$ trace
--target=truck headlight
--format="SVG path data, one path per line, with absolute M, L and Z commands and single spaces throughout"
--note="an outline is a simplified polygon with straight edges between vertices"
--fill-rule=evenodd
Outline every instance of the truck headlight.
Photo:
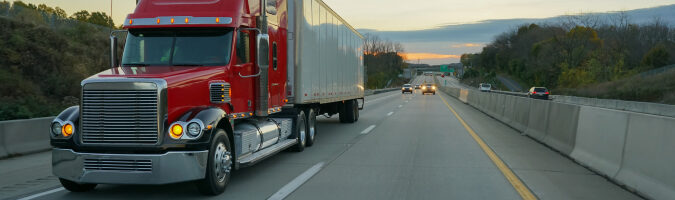
M 201 133 L 201 129 L 202 129 L 200 125 L 196 122 L 192 122 L 188 124 L 187 129 L 187 134 L 191 137 L 197 137 Z
M 55 136 L 56 136 L 62 133 L 62 126 L 59 122 L 55 122 L 53 123 L 52 124 L 51 129 L 51 133 Z

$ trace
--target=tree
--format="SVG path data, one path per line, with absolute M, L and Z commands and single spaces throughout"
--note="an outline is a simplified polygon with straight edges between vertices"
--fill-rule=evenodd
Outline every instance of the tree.
M 642 65 L 643 67 L 647 67 L 649 69 L 661 67 L 669 64 L 670 62 L 670 56 L 668 51 L 665 47 L 664 45 L 657 45 L 650 50 L 650 51 L 645 54 L 642 60 Z

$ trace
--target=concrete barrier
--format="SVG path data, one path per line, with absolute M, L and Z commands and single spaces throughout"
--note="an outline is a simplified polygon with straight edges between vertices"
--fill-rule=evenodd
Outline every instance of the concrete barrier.
M 623 101 L 607 101 L 595 99 L 559 97 L 560 101 L 576 102 L 572 104 L 532 99 L 501 94 L 479 92 L 474 90 L 467 90 L 465 96 L 468 104 L 523 132 L 531 137 L 544 143 L 599 173 L 627 187 L 648 198 L 655 199 L 673 199 L 675 195 L 675 156 L 671 156 L 675 149 L 675 118 L 641 113 L 634 111 L 623 111 L 610 108 L 602 108 L 595 106 L 602 102 L 609 106 L 623 107 L 645 111 L 658 112 L 656 108 L 631 108 L 631 106 L 646 106 L 646 104 L 622 105 Z M 671 116 L 675 113 L 664 113 Z M 461 98 L 463 90 L 459 92 Z M 590 106 L 580 106 L 585 104 Z
M 532 99 L 520 97 L 512 97 L 514 101 L 513 104 L 514 104 L 513 115 L 511 123 L 510 122 L 511 127 L 512 127 L 521 132 L 525 132 L 527 130 L 529 119 L 530 111 L 530 107 Z
M 615 177 L 620 168 L 623 155 L 623 151 L 629 116 L 627 112 L 585 106 L 580 107 L 575 146 L 570 156 L 578 162 L 608 177 Z
M 502 95 L 503 103 L 503 109 L 502 114 L 500 120 L 504 123 L 509 125 L 509 127 L 512 123 L 514 117 L 513 112 L 515 108 L 515 103 L 514 105 L 515 100 L 514 97 L 506 95 Z
M 525 134 L 539 141 L 543 142 L 545 137 L 547 133 L 546 133 L 548 125 L 549 109 L 550 102 L 542 100 L 532 100 L 530 103 L 530 109 L 529 114 L 528 125 Z
M 559 103 L 550 103 L 548 112 L 546 137 L 544 138 L 544 142 L 554 148 L 566 155 L 570 155 L 574 147 L 576 136 L 577 126 L 579 115 L 579 106 L 575 105 Z
M 507 114 L 507 110 L 506 112 L 508 103 L 507 100 L 506 95 L 496 95 L 497 97 L 497 103 L 495 112 L 496 116 L 496 118 L 503 122 L 504 123 L 508 124 L 510 122 L 510 118 L 506 116 Z
M 4 132 L 0 132 L 0 158 L 3 158 L 9 156 L 9 154 L 6 148 L 4 136 L 5 135 Z M 0 131 L 4 130 L 4 124 L 2 123 L 0 123 Z
M 672 155 L 675 150 L 675 118 L 643 114 L 631 113 L 629 117 L 622 165 L 615 179 L 649 198 L 656 199 L 673 199 L 675 196 L 675 156 Z
M 468 90 L 465 89 L 461 89 L 460 91 L 459 100 L 465 103 L 468 103 L 468 94 L 469 94 Z
M 6 156 L 25 154 L 47 150 L 51 148 L 49 141 L 49 131 L 50 125 L 54 117 L 47 117 L 43 118 L 39 118 L 22 120 L 13 120 L 0 122 L 0 135 L 2 142 L 2 147 L 6 150 L 7 154 Z

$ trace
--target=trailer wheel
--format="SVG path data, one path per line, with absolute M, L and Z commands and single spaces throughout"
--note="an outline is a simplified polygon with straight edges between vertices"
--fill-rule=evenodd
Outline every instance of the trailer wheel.
M 97 185 L 98 184 L 83 184 L 60 178 L 59 179 L 59 180 L 62 186 L 66 189 L 72 192 L 84 192 L 93 190 Z
M 224 130 L 220 129 L 217 129 L 213 141 L 209 150 L 206 172 L 206 177 L 203 179 L 196 182 L 199 192 L 205 195 L 217 195 L 223 193 L 230 180 L 233 163 L 232 151 L 230 146 L 230 142 L 228 137 Z
M 307 109 L 307 118 L 306 123 L 307 121 L 307 126 L 306 135 L 307 133 L 306 142 L 306 146 L 311 146 L 314 144 L 317 131 L 316 125 L 317 109 L 315 108 L 311 108 Z
M 340 118 L 340 122 L 345 123 L 353 123 L 357 120 L 358 116 L 358 106 L 355 100 L 349 100 L 344 102 L 344 104 L 343 109 L 339 110 L 341 111 L 339 116 Z
M 354 102 L 355 109 L 354 110 L 355 116 L 355 120 L 354 120 L 355 122 L 359 120 L 360 114 L 359 115 L 360 110 L 359 112 L 358 102 L 357 100 L 353 100 Z
M 293 127 L 293 132 L 296 137 L 297 143 L 294 147 L 293 145 L 293 151 L 300 152 L 304 151 L 306 145 L 307 127 L 306 119 L 305 114 L 303 110 L 300 110 L 296 117 L 295 124 L 294 129 Z

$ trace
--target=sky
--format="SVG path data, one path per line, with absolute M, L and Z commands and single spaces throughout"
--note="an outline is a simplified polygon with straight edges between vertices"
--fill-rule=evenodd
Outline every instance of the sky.
M 511 24 L 507 27 L 496 23 L 515 19 L 519 19 L 521 23 L 528 23 L 524 19 L 542 19 L 565 15 L 584 13 L 600 13 L 616 11 L 624 11 L 675 4 L 675 0 L 475 0 L 471 1 L 461 0 L 323 0 L 354 27 L 362 32 L 385 35 L 381 37 L 401 42 L 407 51 L 410 62 L 434 64 L 457 62 L 461 53 L 479 52 L 489 40 L 484 39 L 486 34 L 492 37 L 511 28 L 518 24 Z M 52 7 L 58 6 L 64 9 L 69 15 L 79 10 L 98 11 L 110 13 L 111 0 L 23 0 L 24 2 L 36 4 L 46 4 Z M 437 37 L 432 41 L 426 40 L 411 40 L 415 33 L 437 30 L 444 30 L 452 32 L 463 31 L 456 29 L 467 28 L 479 28 L 476 32 L 466 34 L 461 39 Z M 128 14 L 134 11 L 135 0 L 112 0 L 112 15 L 116 24 L 122 23 Z M 480 32 L 480 27 L 471 27 L 489 22 L 496 28 L 488 28 L 490 32 Z M 407 35 L 401 39 L 387 35 Z

